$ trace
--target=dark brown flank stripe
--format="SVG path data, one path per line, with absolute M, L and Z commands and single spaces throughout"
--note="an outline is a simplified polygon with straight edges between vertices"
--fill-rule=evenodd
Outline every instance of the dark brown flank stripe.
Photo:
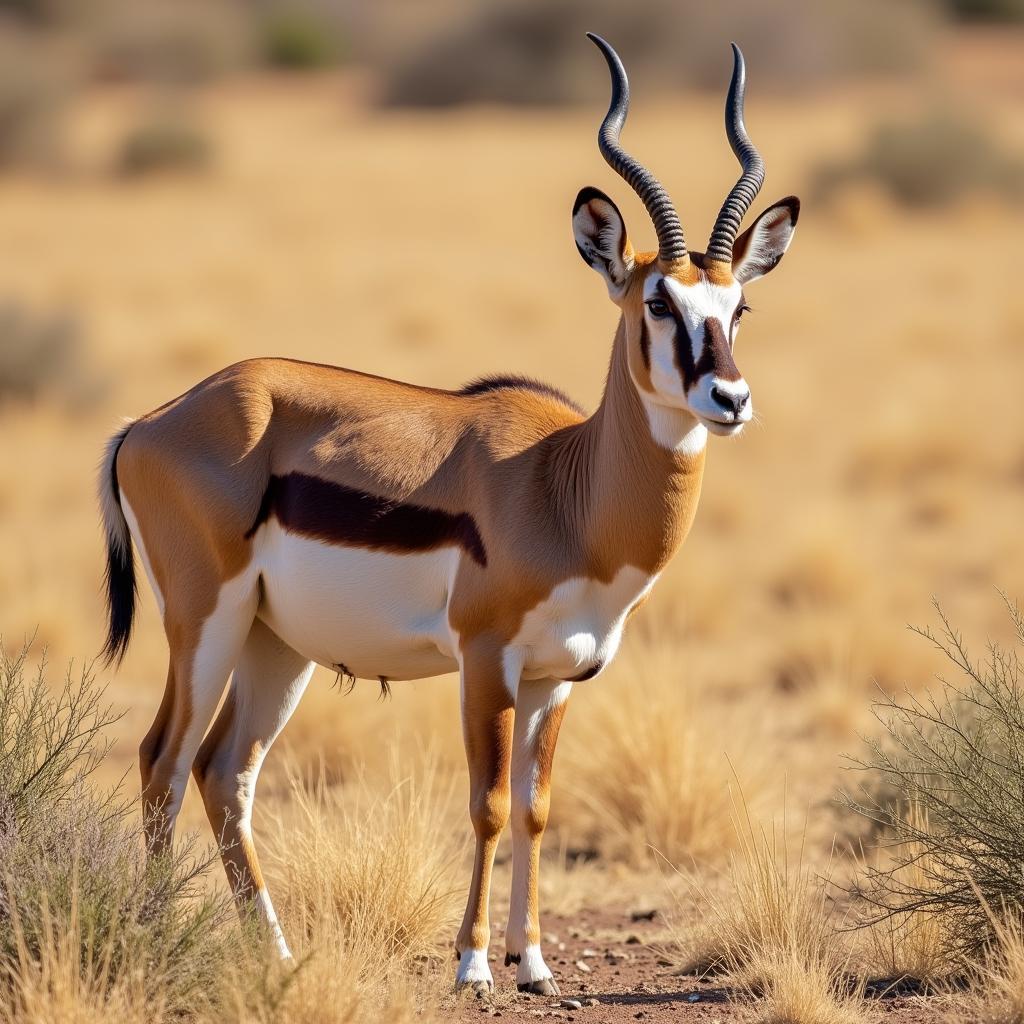
M 259 527 L 273 515 L 285 529 L 331 543 L 404 553 L 428 551 L 447 545 L 459 545 L 481 566 L 488 564 L 485 549 L 474 519 L 467 513 L 454 514 L 414 504 L 398 503 L 349 487 L 302 473 L 291 473 L 281 477 L 271 476 L 258 513 L 245 538 L 251 538 Z

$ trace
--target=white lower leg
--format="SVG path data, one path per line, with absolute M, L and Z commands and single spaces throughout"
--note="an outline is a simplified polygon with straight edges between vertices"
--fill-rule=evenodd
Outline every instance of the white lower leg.
M 267 930 L 279 959 L 283 961 L 289 961 L 293 959 L 279 923 L 268 892 L 265 888 L 260 887 L 256 893 L 256 904 L 257 912 L 261 921 Z
M 516 975 L 517 985 L 524 986 L 553 979 L 553 975 L 544 960 L 538 938 L 538 922 L 531 921 L 530 898 L 531 885 L 535 887 L 535 880 L 531 882 L 531 874 L 535 867 L 533 847 L 536 841 L 527 831 L 514 826 L 513 847 L 513 872 L 509 918 L 506 933 L 506 963 L 515 962 L 517 966 Z
M 493 988 L 493 978 L 488 962 L 488 949 L 466 949 L 461 954 L 457 970 L 456 981 L 457 987 L 481 983 L 486 984 L 489 988 Z

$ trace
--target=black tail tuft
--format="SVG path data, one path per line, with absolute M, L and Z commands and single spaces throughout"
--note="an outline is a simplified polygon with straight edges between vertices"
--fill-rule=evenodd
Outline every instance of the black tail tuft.
M 106 665 L 121 663 L 129 645 L 134 618 L 137 589 L 134 555 L 130 534 L 121 507 L 116 465 L 117 454 L 130 426 L 130 424 L 111 439 L 101 472 L 100 489 L 106 538 L 107 562 L 105 575 L 107 598 L 108 622 L 107 636 L 101 655 Z

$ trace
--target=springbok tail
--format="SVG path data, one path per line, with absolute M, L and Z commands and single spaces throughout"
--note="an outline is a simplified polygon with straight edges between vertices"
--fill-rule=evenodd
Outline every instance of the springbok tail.
M 120 664 L 128 648 L 133 624 L 137 591 L 134 556 L 130 532 L 121 506 L 116 463 L 118 451 L 133 423 L 129 422 L 108 441 L 100 467 L 99 484 L 99 496 L 103 525 L 106 538 L 107 560 L 105 575 L 108 618 L 107 636 L 101 655 L 106 665 Z

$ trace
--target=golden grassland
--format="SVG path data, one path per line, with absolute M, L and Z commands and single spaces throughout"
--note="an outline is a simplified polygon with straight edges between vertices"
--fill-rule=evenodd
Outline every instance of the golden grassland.
M 857 188 L 827 207 L 807 201 L 793 250 L 772 277 L 755 286 L 736 357 L 753 389 L 757 420 L 738 441 L 712 441 L 701 506 L 691 538 L 628 633 L 619 659 L 598 681 L 575 688 L 559 751 L 541 909 L 571 913 L 614 892 L 665 902 L 667 889 L 732 887 L 770 916 L 779 883 L 772 851 L 734 822 L 738 800 L 756 822 L 780 816 L 786 801 L 806 816 L 803 860 L 782 883 L 803 886 L 828 856 L 837 820 L 827 805 L 858 729 L 869 728 L 873 687 L 923 686 L 936 666 L 934 653 L 903 626 L 928 621 L 933 594 L 970 637 L 1001 636 L 1005 628 L 994 586 L 1018 593 L 1024 556 L 1024 403 L 1024 292 L 1013 282 L 1020 249 L 1021 211 L 976 199 L 936 215 L 903 211 L 873 189 Z M 575 190 L 593 182 L 618 200 L 638 248 L 653 237 L 640 205 L 602 163 L 593 144 L 599 110 L 382 113 L 360 105 L 358 84 L 330 76 L 296 83 L 234 82 L 203 94 L 200 115 L 216 142 L 217 162 L 205 175 L 113 183 L 101 156 L 139 101 L 130 91 L 87 96 L 73 122 L 80 172 L 62 181 L 6 180 L 0 186 L 3 295 L 34 310 L 73 309 L 85 323 L 88 365 L 105 387 L 97 404 L 69 411 L 50 401 L 0 407 L 0 627 L 8 644 L 34 632 L 55 666 L 95 653 L 102 636 L 101 547 L 94 496 L 95 463 L 119 416 L 141 414 L 237 358 L 276 354 L 327 362 L 446 388 L 495 370 L 540 376 L 592 407 L 599 401 L 616 317 L 598 278 L 578 261 L 568 219 Z M 305 1019 L 303 1007 L 337 1003 L 339 1021 L 392 1005 L 391 1019 L 442 999 L 449 972 L 405 969 L 452 937 L 465 883 L 465 785 L 455 678 L 396 684 L 387 703 L 368 682 L 345 696 L 321 670 L 267 765 L 257 808 L 257 842 L 268 849 L 272 887 L 298 946 L 355 948 L 341 977 L 316 960 L 280 1002 L 239 1010 L 239 1019 Z M 636 104 L 626 139 L 673 191 L 693 248 L 700 247 L 735 169 L 721 129 L 720 99 L 693 95 Z M 762 204 L 811 188 L 816 161 L 852 150 L 880 107 L 910 102 L 897 91 L 868 88 L 792 99 L 750 96 L 747 120 L 769 164 Z M 163 690 L 165 649 L 153 599 L 145 594 L 133 647 L 107 693 L 125 715 L 117 727 L 110 777 L 129 768 Z M 749 975 L 820 972 L 827 990 L 847 952 L 825 943 L 815 963 L 798 962 L 789 933 L 770 948 L 754 943 Z M 803 937 L 825 926 L 813 894 L 772 919 Z M 1012 96 L 985 100 L 1009 142 L 1024 139 L 1024 116 Z M 771 927 L 713 902 L 712 931 Z M 359 968 L 384 949 L 388 970 L 371 993 Z M 190 789 L 182 822 L 205 828 L 200 801 Z M 1020 935 L 1007 944 L 1006 976 L 1020 972 Z M 595 847 L 597 863 L 577 866 L 564 851 Z M 506 898 L 507 864 L 495 880 L 496 921 Z M 779 983 L 772 995 L 780 1005 L 805 998 Z M 118 1013 L 145 1015 L 126 988 Z M 70 992 L 85 1022 L 90 994 Z M 958 85 L 966 98 L 982 96 L 969 77 Z M 856 1015 L 841 998 L 831 1020 Z M 660 869 L 661 856 L 690 880 Z M 352 940 L 352 921 L 373 938 Z

